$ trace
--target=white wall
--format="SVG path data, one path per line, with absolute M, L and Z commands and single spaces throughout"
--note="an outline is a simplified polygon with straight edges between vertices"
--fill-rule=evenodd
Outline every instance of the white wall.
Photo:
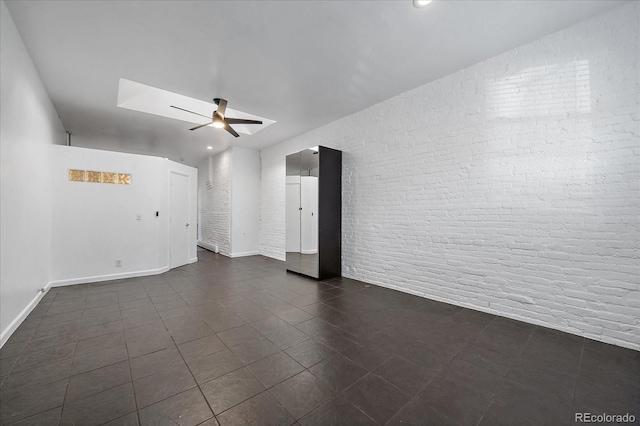
M 53 149 L 53 224 L 51 277 L 53 286 L 105 280 L 158 273 L 169 270 L 169 174 L 172 169 L 190 175 L 193 204 L 190 208 L 191 222 L 196 223 L 197 207 L 197 169 L 157 157 L 55 145 Z M 132 175 L 132 185 L 116 185 L 68 181 L 68 169 L 74 169 L 128 173 Z M 195 227 L 191 232 L 189 257 L 191 261 L 197 261 L 196 232 Z M 122 261 L 122 267 L 116 267 L 116 258 Z M 136 220 L 139 213 L 142 220 Z
M 0 347 L 35 305 L 41 294 L 36 291 L 49 283 L 51 232 L 51 144 L 65 143 L 65 130 L 43 86 L 37 71 L 4 3 L 0 1 L 0 172 L 0 221 L 1 247 L 0 270 Z
M 363 111 L 262 151 L 260 253 L 284 260 L 285 251 L 285 155 L 319 144 L 343 150 L 343 275 L 435 299 L 534 323 L 640 350 L 639 214 L 640 116 L 639 3 L 634 2 L 408 92 Z
M 191 211 L 192 222 L 196 223 L 197 169 L 157 158 L 61 146 L 65 144 L 65 130 L 44 88 L 37 71 L 4 3 L 0 1 L 0 84 L 0 172 L 1 243 L 0 272 L 0 345 L 1 347 L 42 296 L 38 289 L 56 285 L 93 281 L 159 271 L 168 268 L 168 215 L 168 201 L 169 169 L 192 175 L 191 198 L 194 202 Z M 132 172 L 134 181 L 130 187 L 68 182 L 68 168 Z M 196 235 L 193 229 L 190 257 L 191 261 L 197 260 Z M 123 260 L 122 268 L 115 268 L 115 257 Z M 143 214 L 143 221 L 136 221 L 134 210 Z M 157 209 L 162 214 L 156 219 L 153 215 Z
M 199 166 L 198 194 L 199 198 L 198 212 L 199 222 L 199 244 L 203 247 L 212 250 L 217 246 L 220 253 L 232 257 L 254 255 L 259 253 L 260 166 L 260 152 L 251 150 L 234 147 L 203 161 Z
M 232 148 L 206 159 L 199 165 L 198 198 L 198 243 L 204 247 L 212 251 L 216 245 L 220 253 L 228 256 L 231 252 L 231 171 Z
M 260 186 L 260 155 L 258 151 L 234 147 L 232 151 L 231 209 L 231 256 L 235 257 L 239 256 L 254 255 L 259 254 Z

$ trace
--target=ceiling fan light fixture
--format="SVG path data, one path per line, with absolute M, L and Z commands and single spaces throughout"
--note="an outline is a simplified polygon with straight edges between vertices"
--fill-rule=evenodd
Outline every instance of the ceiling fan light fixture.
M 432 0 L 413 0 L 413 5 L 417 8 L 422 8 L 426 6 L 432 2 Z
M 217 128 L 224 128 L 224 122 L 218 119 L 215 119 L 213 122 L 213 126 Z

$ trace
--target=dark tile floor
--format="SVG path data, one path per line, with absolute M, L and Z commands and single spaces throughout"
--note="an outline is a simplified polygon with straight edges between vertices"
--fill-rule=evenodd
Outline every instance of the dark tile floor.
M 0 423 L 22 425 L 248 425 L 364 425 L 387 424 L 452 425 L 573 425 L 575 412 L 640 415 L 640 353 L 535 326 L 429 300 L 343 278 L 319 282 L 284 272 L 284 263 L 260 257 L 233 259 L 200 251 L 200 261 L 162 275 L 51 289 L 0 352 Z

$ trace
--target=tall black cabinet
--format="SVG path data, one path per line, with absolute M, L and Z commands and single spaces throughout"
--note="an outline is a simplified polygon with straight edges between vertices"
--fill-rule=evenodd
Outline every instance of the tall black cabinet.
M 341 236 L 342 152 L 334 149 L 318 146 L 286 156 L 286 270 L 321 280 L 341 275 Z

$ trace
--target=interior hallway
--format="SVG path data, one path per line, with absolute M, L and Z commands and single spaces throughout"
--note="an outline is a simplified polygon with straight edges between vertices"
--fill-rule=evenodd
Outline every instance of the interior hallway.
M 640 419 L 640 353 L 635 351 L 342 278 L 319 282 L 285 272 L 284 263 L 259 256 L 233 259 L 200 250 L 198 262 L 161 275 L 51 289 L 1 350 L 0 424 L 221 425 L 423 424 L 460 425 L 573 424 L 575 412 L 606 413 L 631 413 Z

